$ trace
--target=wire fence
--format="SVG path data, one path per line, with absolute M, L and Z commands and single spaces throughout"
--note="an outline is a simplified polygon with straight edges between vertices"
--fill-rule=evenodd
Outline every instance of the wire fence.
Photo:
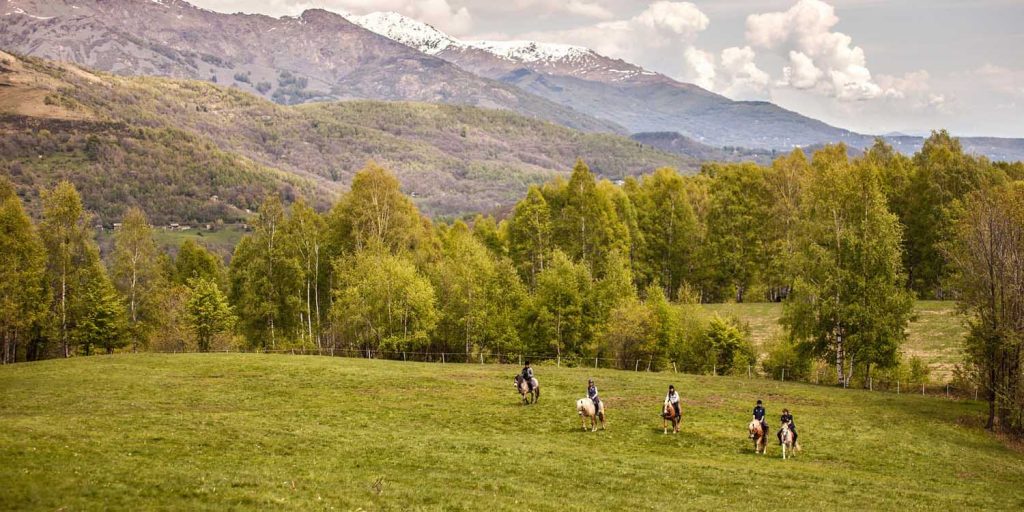
M 829 382 L 829 372 L 818 370 L 811 375 L 801 379 L 793 379 L 787 367 L 781 368 L 778 377 L 760 372 L 755 365 L 747 365 L 746 370 L 734 368 L 727 374 L 720 372 L 718 366 L 712 365 L 710 374 L 681 371 L 675 361 L 660 362 L 652 358 L 620 357 L 593 357 L 563 356 L 556 354 L 535 354 L 512 352 L 478 352 L 398 351 L 328 347 L 319 348 L 299 347 L 279 349 L 246 349 L 242 348 L 211 350 L 207 353 L 244 353 L 277 354 L 354 358 L 442 364 L 491 364 L 523 366 L 528 360 L 532 365 L 579 368 L 609 369 L 638 372 L 668 372 L 691 375 L 727 376 L 783 382 L 790 381 L 819 385 L 839 386 L 833 382 Z M 966 400 L 977 400 L 985 398 L 977 386 L 952 383 L 914 382 L 896 379 L 876 379 L 869 377 L 859 387 L 843 386 L 867 391 L 908 394 Z M 194 350 L 172 350 L 150 351 L 160 353 L 198 353 Z

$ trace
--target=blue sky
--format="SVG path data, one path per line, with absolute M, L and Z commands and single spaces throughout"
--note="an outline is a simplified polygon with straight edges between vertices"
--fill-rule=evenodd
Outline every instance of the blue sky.
M 959 135 L 1024 137 L 1024 8 L 1023 0 L 722 0 L 689 2 L 618 0 L 208 0 L 192 0 L 197 5 L 222 12 L 259 12 L 276 16 L 296 14 L 311 6 L 359 14 L 383 10 L 396 11 L 427 22 L 460 38 L 530 39 L 583 45 L 738 99 L 766 100 L 836 125 L 867 133 L 925 133 L 930 129 L 947 128 Z

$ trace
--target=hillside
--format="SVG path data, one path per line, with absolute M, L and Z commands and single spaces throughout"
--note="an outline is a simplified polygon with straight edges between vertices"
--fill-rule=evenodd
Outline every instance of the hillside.
M 514 87 L 467 72 L 443 60 L 416 51 L 350 23 L 341 16 L 321 9 L 311 9 L 296 17 L 275 18 L 261 15 L 223 14 L 196 7 L 182 0 L 0 0 L 0 50 L 77 63 L 91 68 L 127 75 L 154 75 L 204 80 L 240 87 L 283 104 L 342 99 L 365 99 L 437 102 L 505 109 L 589 131 L 620 132 L 624 129 L 606 121 L 600 121 Z
M 72 66 L 0 54 L 4 64 L 0 79 L 12 85 L 0 88 L 0 128 L 8 144 L 0 146 L 0 158 L 29 199 L 42 186 L 48 186 L 61 176 L 73 180 L 83 193 L 88 206 L 107 218 L 116 218 L 127 205 L 140 204 L 157 220 L 213 221 L 228 214 L 207 204 L 213 195 L 237 210 L 249 209 L 268 190 L 281 189 L 287 199 L 306 194 L 322 204 L 328 201 L 371 158 L 394 171 L 425 212 L 434 216 L 501 209 L 523 195 L 528 184 L 542 182 L 569 169 L 577 157 L 583 157 L 600 176 L 618 178 L 666 166 L 693 171 L 699 166 L 695 160 L 665 153 L 624 137 L 607 134 L 588 134 L 506 111 L 433 104 L 373 102 L 326 102 L 294 106 L 281 106 L 238 89 L 204 82 L 150 77 L 125 77 L 88 71 Z M 27 93 L 33 101 L 21 101 Z
M 538 405 L 521 407 L 511 385 L 512 366 L 408 363 L 322 357 L 258 355 L 139 355 L 57 360 L 0 367 L 0 460 L 5 492 L 0 494 L 0 509 L 247 509 L 591 510 L 595 500 L 607 510 L 685 508 L 689 509 L 822 510 L 850 505 L 862 510 L 1017 509 L 1023 504 L 1019 490 L 1024 483 L 1024 457 L 981 429 L 984 404 L 757 380 L 581 369 L 537 368 L 543 394 Z M 778 446 L 770 446 L 766 457 L 754 455 L 745 431 L 755 399 L 765 399 L 773 428 L 783 405 L 793 409 L 804 449 L 796 458 L 782 462 Z M 589 376 L 595 378 L 608 408 L 608 431 L 583 433 L 573 407 Z M 665 388 L 672 382 L 681 390 L 684 420 L 680 435 L 663 435 L 659 411 Z

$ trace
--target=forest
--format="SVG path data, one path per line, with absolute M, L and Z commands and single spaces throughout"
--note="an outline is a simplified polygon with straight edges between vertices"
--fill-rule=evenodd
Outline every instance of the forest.
M 580 160 L 569 176 L 531 187 L 504 218 L 481 215 L 447 223 L 424 217 L 388 170 L 368 162 L 337 202 L 322 211 L 305 200 L 268 194 L 248 221 L 252 228 L 227 262 L 192 240 L 171 254 L 159 250 L 146 211 L 132 207 L 122 218 L 111 249 L 101 255 L 91 217 L 74 185 L 64 180 L 40 191 L 41 212 L 33 219 L 10 183 L 0 179 L 0 331 L 3 363 L 124 351 L 302 350 L 392 358 L 444 355 L 454 362 L 523 354 L 569 366 L 593 364 L 625 368 L 645 360 L 649 369 L 724 374 L 785 367 L 790 379 L 808 378 L 812 366 L 829 365 L 837 385 L 861 385 L 875 372 L 906 371 L 916 365 L 900 351 L 915 298 L 958 300 L 969 328 L 961 374 L 977 384 L 990 404 L 988 427 L 1024 433 L 1024 384 L 1020 376 L 1024 327 L 1024 163 L 996 163 L 966 153 L 945 131 L 933 133 L 919 153 L 907 158 L 880 141 L 862 156 L 850 159 L 843 145 L 827 146 L 808 156 L 798 149 L 764 166 L 751 163 L 706 164 L 695 177 L 666 168 L 616 184 L 599 178 Z M 782 301 L 784 335 L 759 357 L 740 321 L 699 312 L 700 303 Z

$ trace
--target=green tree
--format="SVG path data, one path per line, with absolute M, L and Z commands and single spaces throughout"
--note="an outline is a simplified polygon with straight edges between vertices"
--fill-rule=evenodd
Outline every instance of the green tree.
M 674 170 L 662 168 L 642 179 L 631 196 L 636 207 L 640 235 L 635 265 L 641 277 L 639 281 L 642 288 L 656 282 L 661 284 L 667 296 L 673 299 L 687 279 L 692 278 L 695 271 L 699 236 L 696 217 L 692 208 L 683 178 Z
M 537 340 L 543 345 L 543 349 L 554 349 L 558 357 L 584 354 L 592 334 L 593 315 L 590 309 L 593 284 L 589 268 L 584 263 L 576 264 L 564 253 L 559 250 L 554 250 L 550 264 L 543 272 L 538 274 L 533 306 Z
M 302 266 L 296 255 L 294 239 L 288 234 L 286 213 L 278 196 L 268 196 L 261 205 L 252 234 L 242 239 L 236 248 L 229 271 L 231 282 L 230 300 L 250 342 L 259 347 L 277 349 L 277 336 L 282 336 L 285 341 L 297 338 L 303 329 L 298 315 L 302 308 L 302 294 L 300 290 L 303 280 Z
M 517 204 L 508 222 L 509 254 L 524 280 L 530 285 L 531 289 L 535 287 L 537 275 L 544 270 L 552 248 L 552 224 L 550 208 L 540 188 L 532 185 L 528 191 L 526 197 Z
M 835 362 L 838 382 L 846 386 L 857 362 L 869 373 L 872 366 L 889 367 L 897 362 L 899 345 L 905 338 L 905 330 L 913 305 L 913 297 L 905 288 L 900 249 L 901 229 L 897 217 L 888 211 L 876 168 L 867 160 L 849 162 L 844 145 L 829 146 L 815 154 L 810 175 L 804 184 L 800 213 L 800 249 L 796 256 L 794 288 L 785 305 L 783 321 L 789 335 L 810 353 Z
M 223 288 L 227 285 L 226 273 L 222 259 L 210 251 L 204 246 L 190 239 L 184 241 L 179 248 L 174 262 L 173 283 L 186 286 L 189 280 L 199 278 L 211 280 Z
M 126 298 L 129 322 L 129 332 L 132 342 L 133 350 L 137 350 L 139 345 L 147 345 L 149 335 L 160 322 L 160 317 L 163 311 L 163 303 L 162 296 L 167 292 L 167 285 L 161 265 L 160 253 L 152 236 L 152 229 L 144 212 L 137 208 L 131 208 L 124 216 L 121 227 L 114 233 L 114 244 L 111 273 L 116 287 Z
M 214 280 L 204 277 L 191 278 L 186 286 L 188 290 L 186 308 L 186 316 L 189 326 L 196 338 L 197 348 L 200 352 L 208 352 L 216 335 L 229 331 L 234 325 L 236 320 L 228 301 Z
M 337 203 L 328 216 L 329 238 L 335 256 L 360 250 L 366 247 L 380 245 L 393 252 L 414 249 L 424 240 L 424 222 L 412 201 L 401 192 L 399 182 L 395 176 L 373 162 L 369 163 L 353 177 L 351 190 Z
M 987 429 L 1003 428 L 1019 433 L 1024 432 L 1024 379 L 1022 375 L 1024 351 L 1024 274 L 1021 269 L 1024 258 L 1024 184 L 1018 183 L 990 188 L 971 194 L 955 218 L 952 240 L 944 249 L 956 276 L 955 283 L 961 307 L 968 317 L 969 334 L 965 343 L 966 364 L 979 375 L 989 405 Z
M 706 247 L 708 260 L 714 262 L 716 290 L 715 296 L 721 298 L 732 295 L 737 302 L 743 302 L 748 289 L 762 274 L 762 269 L 767 258 L 767 241 L 770 199 L 764 168 L 752 163 L 715 165 L 709 166 L 703 171 L 713 178 L 710 185 L 710 202 L 708 218 Z
M 0 339 L 4 345 L 0 363 L 12 363 L 18 361 L 19 343 L 23 341 L 25 358 L 29 359 L 31 350 L 28 344 L 33 329 L 37 329 L 44 321 L 49 305 L 49 295 L 46 280 L 46 253 L 41 239 L 24 210 L 20 200 L 8 182 L 0 176 L 0 254 L 4 262 L 0 267 Z
M 554 233 L 557 244 L 571 259 L 589 265 L 592 270 L 601 270 L 608 254 L 614 251 L 629 253 L 628 227 L 619 219 L 614 205 L 606 193 L 599 190 L 595 177 L 583 161 L 579 160 L 574 167 L 571 177 L 564 189 L 559 190 L 559 201 L 560 207 L 553 217 Z
M 392 254 L 386 247 L 370 246 L 335 261 L 335 275 L 334 302 L 331 309 L 331 316 L 336 326 L 362 350 L 414 350 L 426 347 L 437 320 L 435 292 L 428 279 L 421 275 L 409 258 Z
M 102 265 L 97 261 L 86 271 L 91 275 L 85 282 L 72 306 L 72 312 L 75 319 L 73 328 L 70 335 L 76 345 L 81 348 L 85 355 L 91 355 L 94 347 L 102 349 L 108 354 L 127 345 L 129 336 L 126 310 L 121 298 L 107 276 Z
M 302 200 L 293 203 L 291 216 L 288 221 L 288 231 L 302 269 L 304 313 L 306 336 L 309 343 L 322 348 L 321 329 L 321 320 L 326 311 L 326 299 L 322 310 L 321 300 L 328 290 L 327 282 L 329 265 L 327 263 L 325 248 L 326 224 L 323 218 Z
M 771 167 L 766 172 L 766 185 L 770 201 L 766 223 L 766 260 L 762 270 L 764 283 L 768 288 L 768 299 L 772 301 L 780 301 L 786 298 L 792 286 L 790 279 L 792 275 L 791 266 L 798 247 L 798 226 L 800 206 L 801 184 L 810 171 L 810 165 L 805 155 L 799 148 L 789 154 L 775 159 Z
M 55 326 L 63 357 L 70 357 L 73 346 L 72 332 L 77 321 L 76 312 L 87 311 L 80 304 L 91 279 L 95 279 L 103 273 L 95 271 L 99 260 L 98 250 L 91 237 L 79 194 L 71 182 L 61 181 L 54 189 L 43 192 L 43 218 L 40 231 L 47 253 L 47 277 L 53 291 Z

